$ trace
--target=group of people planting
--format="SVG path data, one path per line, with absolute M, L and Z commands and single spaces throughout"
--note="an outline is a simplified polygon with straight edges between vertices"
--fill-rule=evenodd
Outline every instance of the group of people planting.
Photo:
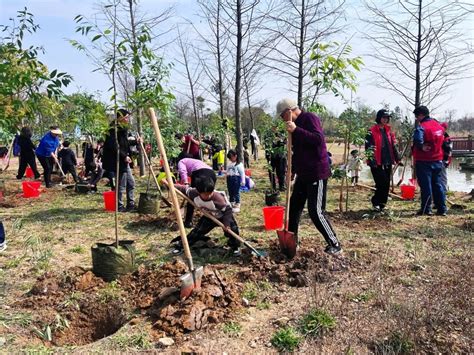
M 331 175 L 331 164 L 325 138 L 319 117 L 300 108 L 293 99 L 283 99 L 277 103 L 276 111 L 285 126 L 287 136 L 275 127 L 265 139 L 266 150 L 272 188 L 283 191 L 291 186 L 292 190 L 289 204 L 287 228 L 298 242 L 298 232 L 302 212 L 306 204 L 313 224 L 325 240 L 327 254 L 338 254 L 343 250 L 331 223 L 326 214 L 326 202 L 328 179 Z M 47 188 L 52 187 L 51 176 L 54 164 L 60 164 L 63 174 L 71 173 L 76 183 L 85 180 L 94 190 L 101 177 L 107 177 L 112 190 L 118 186 L 118 212 L 127 212 L 135 210 L 132 146 L 142 143 L 140 137 L 131 137 L 128 131 L 131 112 L 120 108 L 104 140 L 99 140 L 96 144 L 86 143 L 84 147 L 84 163 L 82 177 L 76 173 L 77 160 L 74 151 L 70 149 L 68 140 L 60 143 L 59 137 L 62 133 L 58 127 L 52 127 L 44 136 L 36 148 L 32 141 L 32 131 L 25 126 L 16 141 L 20 151 L 20 161 L 17 178 L 22 178 L 28 165 L 37 180 L 40 176 L 35 161 L 35 155 L 43 168 L 44 183 Z M 212 167 L 202 161 L 201 142 L 193 136 L 177 134 L 176 138 L 182 142 L 182 150 L 175 162 L 178 176 L 177 189 L 190 198 L 196 206 L 211 214 L 221 222 L 231 251 L 235 255 L 239 255 L 240 242 L 231 235 L 230 230 L 238 235 L 239 229 L 234 214 L 241 211 L 240 191 L 247 183 L 244 162 L 240 161 L 236 150 L 231 149 L 226 152 L 215 141 L 207 140 L 212 149 L 209 156 L 213 162 Z M 417 180 L 421 190 L 421 206 L 418 215 L 431 215 L 433 199 L 438 215 L 446 215 L 445 191 L 441 176 L 450 154 L 450 143 L 444 127 L 429 116 L 429 110 L 423 105 L 414 110 L 416 125 L 414 130 L 412 151 Z M 370 128 L 366 138 L 367 161 L 376 185 L 375 192 L 371 200 L 373 207 L 376 211 L 382 211 L 387 205 L 393 166 L 401 164 L 401 158 L 397 148 L 395 136 L 389 125 L 391 114 L 383 108 L 377 112 L 374 126 Z M 193 227 L 194 205 L 187 203 L 184 226 L 192 229 L 187 237 L 190 245 L 210 239 L 206 235 L 218 224 L 204 215 Z M 357 184 L 362 161 L 357 150 L 352 150 L 349 165 L 353 183 Z M 223 153 L 229 161 L 225 172 L 228 196 L 225 192 L 216 190 L 217 175 L 223 174 Z M 287 168 L 285 149 L 287 138 L 291 138 L 291 174 L 288 181 L 284 179 Z M 258 136 L 252 131 L 252 155 L 256 160 Z M 178 237 L 172 241 L 176 256 L 184 250 Z M 121 196 L 126 192 L 126 204 Z

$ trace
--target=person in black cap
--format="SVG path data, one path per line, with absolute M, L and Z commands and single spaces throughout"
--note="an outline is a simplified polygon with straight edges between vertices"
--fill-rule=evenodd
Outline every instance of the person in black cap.
M 131 157 L 130 147 L 128 139 L 128 131 L 130 112 L 124 109 L 119 109 L 117 112 L 117 120 L 111 122 L 109 131 L 104 143 L 102 159 L 103 168 L 105 171 L 104 175 L 113 181 L 115 177 L 116 166 L 117 162 L 117 149 L 119 152 L 119 175 L 118 180 L 119 192 L 118 196 L 119 212 L 135 211 L 134 193 L 135 183 L 130 164 L 132 162 Z M 122 198 L 123 191 L 126 190 L 127 200 L 127 205 L 124 206 Z M 115 125 L 117 125 L 117 141 L 115 138 Z
M 418 106 L 413 112 L 416 118 L 413 136 L 413 159 L 415 164 L 416 176 L 421 192 L 421 207 L 417 214 L 420 215 L 432 215 L 431 207 L 432 197 L 437 208 L 437 215 L 446 216 L 447 209 L 445 191 L 441 179 L 441 173 L 443 165 L 443 146 L 445 130 L 439 122 L 429 116 L 429 109 L 425 106 Z
M 385 208 L 388 198 L 390 186 L 392 167 L 395 163 L 400 163 L 400 158 L 399 153 L 396 147 L 396 141 L 394 133 L 391 130 L 389 123 L 391 115 L 387 109 L 382 109 L 377 112 L 376 119 L 376 124 L 371 127 L 366 137 L 365 150 L 370 151 L 372 156 L 367 162 L 370 167 L 376 187 L 376 191 L 371 200 L 373 207 L 376 211 L 381 211 Z

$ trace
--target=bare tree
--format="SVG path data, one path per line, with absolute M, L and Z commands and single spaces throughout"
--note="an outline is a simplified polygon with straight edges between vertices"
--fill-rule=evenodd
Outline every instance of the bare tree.
M 369 39 L 374 49 L 372 56 L 378 64 L 372 71 L 377 75 L 379 85 L 395 92 L 400 95 L 411 105 L 417 107 L 422 103 L 426 105 L 432 105 L 446 93 L 451 85 L 461 78 L 465 76 L 466 70 L 472 68 L 472 49 L 468 42 L 471 38 L 467 38 L 466 30 L 462 26 L 474 10 L 474 6 L 465 2 L 442 0 L 400 0 L 386 2 L 377 5 L 372 2 L 366 2 L 369 17 L 365 20 L 368 25 L 365 37 Z
M 235 125 L 237 144 L 237 152 L 240 158 L 243 159 L 243 144 L 241 114 L 241 102 L 243 90 L 249 87 L 250 79 L 251 75 L 256 75 L 264 59 L 267 55 L 271 47 L 270 43 L 274 38 L 268 38 L 263 35 L 262 30 L 265 26 L 265 22 L 270 19 L 269 15 L 273 2 L 271 1 L 251 0 L 226 0 L 223 4 L 223 10 L 226 15 L 226 19 L 222 22 L 230 36 L 232 44 L 232 49 L 235 68 L 234 83 L 233 87 L 234 91 L 234 105 Z M 247 86 L 244 78 L 247 77 Z
M 209 87 L 207 91 L 210 96 L 215 98 L 219 108 L 219 115 L 224 129 L 227 131 L 227 118 L 229 111 L 227 108 L 229 102 L 227 92 L 229 88 L 229 69 L 224 69 L 231 67 L 226 63 L 230 53 L 227 50 L 230 39 L 227 31 L 223 23 L 223 0 L 197 0 L 201 11 L 200 16 L 207 25 L 206 31 L 198 30 L 195 26 L 195 29 L 204 45 L 199 48 L 199 53 L 204 71 L 210 83 Z M 228 135 L 226 132 L 224 145 L 224 149 L 228 150 Z M 225 161 L 225 169 L 227 162 Z
M 291 88 L 296 88 L 298 106 L 303 105 L 303 92 L 312 98 L 312 81 L 309 74 L 317 63 L 309 58 L 314 46 L 322 41 L 326 41 L 333 35 L 341 31 L 339 20 L 343 14 L 343 6 L 346 0 L 281 0 L 276 15 L 272 16 L 273 24 L 266 28 L 272 36 L 277 36 L 280 40 L 272 46 L 274 50 L 269 57 L 268 67 L 286 77 L 291 84 Z
M 181 58 L 176 61 L 183 67 L 184 73 L 182 74 L 186 79 L 188 83 L 189 93 L 189 97 L 191 101 L 193 110 L 194 117 L 194 121 L 198 138 L 199 140 L 201 135 L 199 121 L 199 117 L 197 101 L 198 96 L 196 92 L 198 88 L 202 73 L 202 69 L 198 63 L 192 63 L 191 60 L 192 57 L 196 57 L 195 53 L 189 53 L 192 49 L 191 45 L 188 39 L 184 38 L 183 37 L 179 29 L 178 30 L 178 34 L 177 43 L 181 54 Z

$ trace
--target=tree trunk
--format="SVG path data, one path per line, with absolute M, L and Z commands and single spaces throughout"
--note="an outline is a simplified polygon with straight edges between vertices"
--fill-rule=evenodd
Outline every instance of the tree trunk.
M 416 84 L 415 93 L 415 107 L 421 106 L 420 100 L 421 90 L 420 88 L 421 84 L 420 77 L 421 55 L 422 37 L 421 39 L 422 23 L 422 0 L 419 0 L 418 13 L 418 29 L 417 42 L 416 61 L 415 86 Z
M 300 33 L 300 41 L 298 51 L 299 60 L 298 67 L 298 93 L 297 102 L 299 107 L 302 107 L 303 99 L 303 72 L 304 56 L 303 58 L 304 50 L 304 45 L 305 23 L 305 0 L 302 0 L 301 5 L 301 10 Z
M 243 145 L 242 134 L 241 119 L 240 104 L 241 82 L 241 72 L 242 50 L 242 40 L 243 36 L 242 31 L 242 0 L 237 0 L 236 18 L 237 30 L 236 62 L 235 94 L 235 101 L 234 105 L 235 109 L 235 125 L 237 144 L 237 153 L 240 161 L 243 161 Z
M 250 97 L 249 90 L 247 82 L 247 78 L 246 77 L 244 78 L 246 85 L 246 94 L 247 104 L 249 112 L 250 124 L 251 122 L 250 133 L 255 128 L 254 119 L 251 108 Z
M 222 71 L 222 56 L 221 49 L 220 26 L 220 22 L 221 0 L 217 0 L 216 29 L 216 45 L 218 73 L 218 84 L 219 106 L 219 112 L 221 121 L 226 133 L 224 139 L 225 139 L 224 146 L 226 153 L 228 149 L 227 142 L 227 130 L 228 128 L 226 124 L 224 113 L 224 101 Z M 227 169 L 227 159 L 225 159 L 224 164 L 224 169 Z
M 128 0 L 130 19 L 131 23 L 133 52 L 137 54 L 136 35 L 136 29 L 135 18 L 133 12 L 133 0 Z M 137 130 L 139 137 L 142 137 L 142 112 L 140 108 L 134 106 L 134 110 L 137 115 L 136 117 L 137 121 Z M 138 149 L 139 156 L 138 157 L 139 168 L 140 176 L 144 176 L 145 174 L 144 152 L 140 149 Z M 134 93 L 138 92 L 139 88 L 139 77 L 135 76 L 134 79 Z

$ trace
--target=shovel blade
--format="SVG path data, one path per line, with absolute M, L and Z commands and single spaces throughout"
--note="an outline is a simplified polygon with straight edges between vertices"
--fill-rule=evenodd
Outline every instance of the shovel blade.
M 292 232 L 285 230 L 280 230 L 282 231 L 277 231 L 278 238 L 280 246 L 281 252 L 290 259 L 294 258 L 296 254 L 297 248 L 297 239 L 293 232 Z
M 204 271 L 202 266 L 194 270 L 186 273 L 180 277 L 181 284 L 180 295 L 181 300 L 188 298 L 192 294 L 193 290 L 197 290 L 201 288 L 201 284 L 202 278 Z

